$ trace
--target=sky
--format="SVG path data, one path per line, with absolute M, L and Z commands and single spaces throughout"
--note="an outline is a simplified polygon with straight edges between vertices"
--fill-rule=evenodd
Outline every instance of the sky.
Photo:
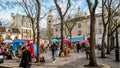
M 68 11 L 68 14 L 70 14 L 70 16 L 74 16 L 77 12 L 78 10 L 78 6 L 80 6 L 80 10 L 83 14 L 85 12 L 89 14 L 88 8 L 87 5 L 86 0 L 72 0 L 71 3 L 72 7 L 71 5 L 70 11 Z M 5 10 L 0 10 L 0 19 L 3 18 L 1 19 L 6 19 L 10 21 L 10 17 L 11 13 L 17 14 L 15 13 L 17 13 L 25 15 L 25 14 L 22 8 L 16 6 L 12 7 L 14 6 L 10 6 L 13 8 L 7 9 Z M 44 16 L 44 14 L 48 13 L 48 12 L 51 8 L 53 10 L 53 14 L 56 19 L 58 16 L 58 14 L 56 10 L 55 9 L 55 5 L 53 1 L 54 0 L 42 0 L 44 1 L 40 4 L 42 4 L 41 11 L 41 16 Z M 66 1 L 68 0 L 61 0 L 63 1 L 59 3 L 60 5 L 61 8 L 62 6 L 62 11 L 64 12 L 66 8 L 65 9 L 66 5 Z M 41 22 L 41 27 L 46 27 L 46 24 L 47 14 L 44 19 L 41 20 L 42 24 Z M 7 0 L 13 2 L 17 0 Z M 0 2 L 4 2 L 6 0 L 1 0 Z M 1 4 L 2 4 L 4 3 L 0 3 Z M 74 2 L 75 1 L 77 2 Z M 1 9 L 1 6 L 0 8 Z

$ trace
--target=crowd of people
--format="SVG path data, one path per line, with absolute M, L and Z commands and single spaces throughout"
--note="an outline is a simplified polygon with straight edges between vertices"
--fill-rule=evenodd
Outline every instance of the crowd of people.
M 12 57 L 16 57 L 21 58 L 21 61 L 19 66 L 25 68 L 30 68 L 32 60 L 32 58 L 36 58 L 36 55 L 34 53 L 34 48 L 32 43 L 25 44 L 23 43 L 19 44 L 19 45 L 16 51 L 13 51 L 12 49 L 12 45 L 10 44 L 6 44 L 2 43 L 4 44 L 0 44 L 0 54 L 2 54 L 6 57 L 3 57 L 7 59 L 12 59 Z M 63 51 L 66 56 L 68 52 L 69 54 L 70 50 L 72 50 L 77 53 L 81 52 L 79 51 L 84 52 L 82 51 L 86 52 L 86 58 L 89 59 L 90 47 L 90 46 L 89 42 L 81 43 L 83 42 L 76 42 L 72 43 L 71 47 L 69 43 L 69 45 L 65 44 L 64 43 L 63 50 Z M 57 54 L 58 56 L 60 56 L 62 55 L 59 55 L 60 54 L 60 47 L 60 43 L 56 42 L 55 44 L 55 42 L 51 42 L 50 44 L 45 45 L 41 44 L 40 47 L 40 51 L 41 53 L 45 53 L 50 50 L 51 52 L 51 57 L 54 63 L 55 60 L 56 62 L 56 58 L 54 57 L 56 57 L 57 50 L 58 52 L 59 50 L 59 54 Z M 40 62 L 45 62 L 45 57 L 43 56 L 40 57 Z
M 9 60 L 12 59 L 13 54 L 12 50 L 12 46 L 13 45 L 9 44 L 0 43 L 0 54 L 4 56 L 4 58 Z

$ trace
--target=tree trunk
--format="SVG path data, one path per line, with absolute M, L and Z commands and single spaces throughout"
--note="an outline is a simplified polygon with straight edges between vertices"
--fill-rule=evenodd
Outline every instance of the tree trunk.
M 102 48 L 101 53 L 101 58 L 105 58 L 105 41 L 106 29 L 106 25 L 104 25 L 104 29 L 102 39 L 102 46 L 101 50 Z
M 33 35 L 33 44 L 35 41 L 35 30 L 34 23 L 32 21 L 32 25 Z
M 108 30 L 107 43 L 107 50 L 106 54 L 110 54 L 110 15 L 109 13 L 108 22 L 109 22 L 108 25 Z
M 61 52 L 63 52 L 63 48 L 64 42 L 63 30 L 63 19 L 61 19 L 61 44 L 60 48 Z
M 114 36 L 111 36 L 111 46 L 110 51 L 114 49 Z
M 118 39 L 119 41 L 118 36 L 118 30 L 116 28 L 116 61 L 119 62 L 120 61 L 119 57 L 120 59 L 119 53 L 120 55 L 119 50 L 119 43 Z
M 95 13 L 92 12 L 91 14 L 91 18 L 90 31 L 90 60 L 89 65 L 93 67 L 97 67 L 98 66 L 96 61 L 95 48 L 96 43 L 95 45 L 95 39 L 96 33 L 95 35 L 96 30 L 95 32 L 96 27 L 95 29 L 96 23 L 96 18 Z M 94 10 L 93 9 L 93 11 L 94 11 Z
M 40 40 L 40 32 L 39 25 L 39 21 L 40 17 L 39 19 L 40 15 L 40 1 L 38 0 L 36 0 L 37 4 L 37 49 L 38 47 L 37 52 L 37 62 L 41 61 L 40 60 L 40 46 L 39 48 L 40 43 L 38 42 L 40 42 L 39 38 Z

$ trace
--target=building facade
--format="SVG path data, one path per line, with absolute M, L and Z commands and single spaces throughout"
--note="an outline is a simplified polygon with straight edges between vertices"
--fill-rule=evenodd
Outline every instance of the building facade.
M 15 28 L 3 27 L 0 25 L 0 40 L 4 40 L 9 39 L 14 40 L 21 37 L 19 36 L 21 35 L 19 29 Z
M 15 14 L 11 13 L 11 23 L 10 27 L 17 28 L 19 29 L 21 36 L 19 39 L 30 39 L 28 40 L 33 39 L 33 35 L 32 26 L 30 19 L 26 16 L 18 14 L 14 15 Z
M 54 26 L 55 22 L 54 17 L 52 10 L 50 10 L 48 15 L 47 18 L 47 25 L 46 34 L 49 41 L 54 37 Z
M 86 40 L 88 38 L 90 38 L 90 15 L 86 15 L 86 13 L 82 13 L 80 12 L 80 8 L 78 8 L 78 11 L 76 15 L 74 16 L 77 17 L 84 18 L 81 20 L 76 22 L 76 24 L 73 29 L 72 32 L 72 37 L 74 37 L 85 36 Z M 103 28 L 102 17 L 101 13 L 97 13 L 99 14 L 96 14 L 96 32 L 95 30 L 96 36 L 96 44 L 101 44 L 102 40 Z M 60 22 L 59 24 L 55 24 L 54 27 L 54 32 L 55 30 L 54 35 L 55 38 L 60 38 L 61 36 L 61 32 L 60 34 L 61 31 L 60 26 Z M 64 37 L 66 37 L 66 33 L 68 33 L 67 29 L 65 28 L 65 24 L 64 26 Z M 107 36 L 106 34 L 105 40 L 107 43 Z M 116 19 L 120 17 L 118 16 L 113 17 L 116 18 Z M 105 10 L 105 14 L 108 14 L 106 12 Z M 118 30 L 119 31 L 120 33 L 120 30 Z

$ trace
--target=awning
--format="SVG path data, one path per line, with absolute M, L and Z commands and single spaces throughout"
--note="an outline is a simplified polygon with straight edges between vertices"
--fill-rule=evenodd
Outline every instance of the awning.
M 85 37 L 83 36 L 79 37 L 72 37 L 71 41 L 74 42 L 85 40 Z M 56 38 L 57 40 L 61 40 L 61 38 Z M 70 38 L 66 38 L 69 40 L 70 40 Z
M 85 40 L 85 37 L 81 36 L 83 37 L 73 37 L 72 40 L 71 38 L 72 42 L 75 42 Z M 69 40 L 71 39 L 70 38 L 68 38 Z

